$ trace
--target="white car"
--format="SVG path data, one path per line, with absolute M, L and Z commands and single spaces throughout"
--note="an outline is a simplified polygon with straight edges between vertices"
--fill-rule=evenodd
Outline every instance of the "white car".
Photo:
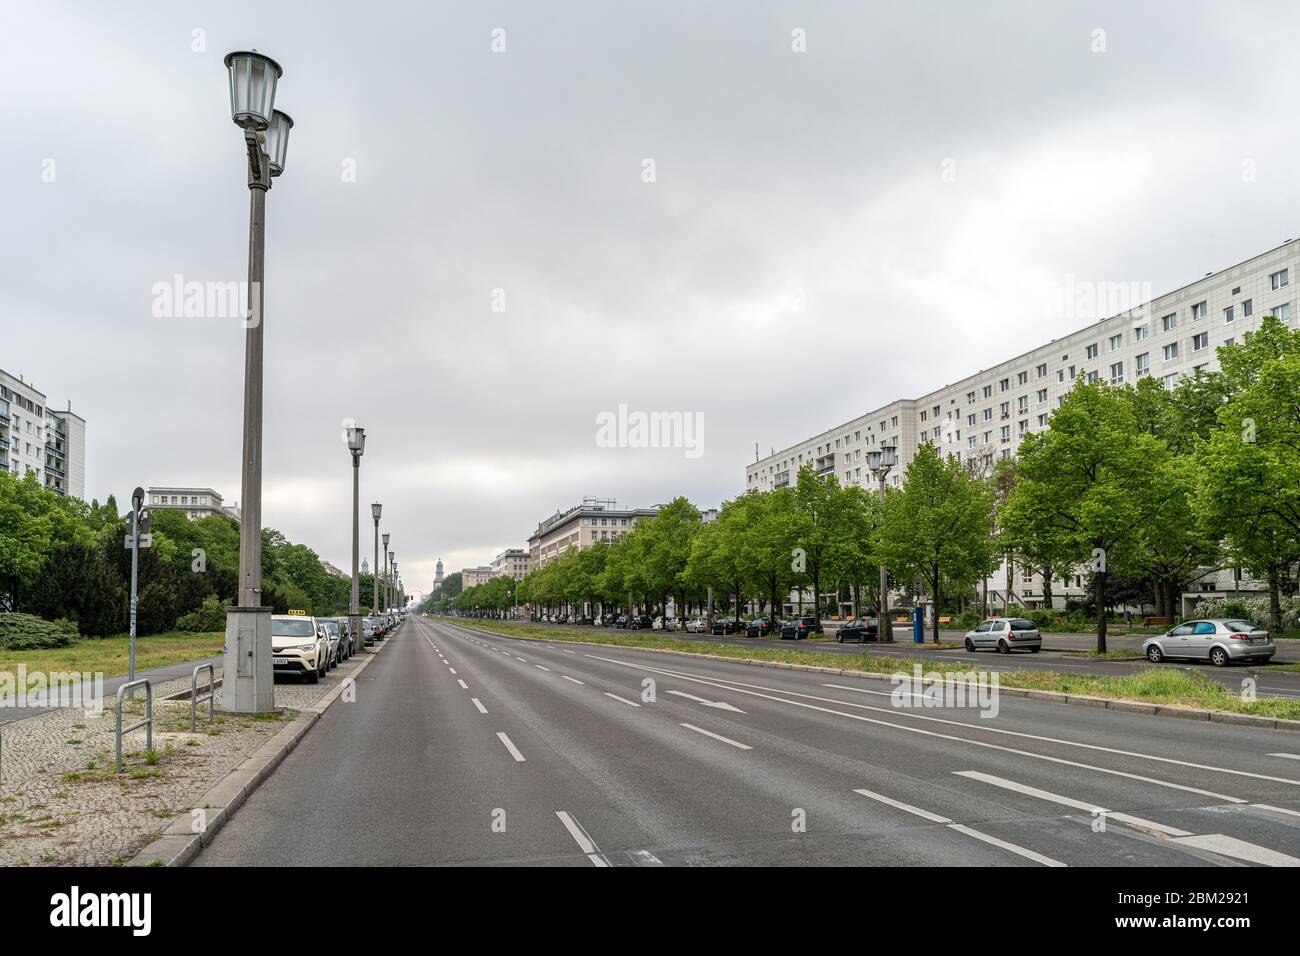
M 276 673 L 297 674 L 307 677 L 308 683 L 316 684 L 327 673 L 330 663 L 330 649 L 327 631 L 312 615 L 290 613 L 286 615 L 272 615 L 271 631 L 273 668 Z
M 1147 638 L 1142 645 L 1143 653 L 1154 664 L 1166 658 L 1182 658 L 1207 660 L 1216 666 L 1225 666 L 1239 660 L 1267 663 L 1276 651 L 1276 646 L 1269 632 L 1241 619 L 1208 619 L 1186 622 L 1176 626 L 1164 634 Z

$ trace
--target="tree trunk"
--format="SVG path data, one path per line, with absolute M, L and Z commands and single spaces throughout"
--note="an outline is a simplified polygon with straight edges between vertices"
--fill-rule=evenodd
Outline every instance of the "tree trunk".
M 1043 581 L 1044 605 L 1047 610 L 1054 611 L 1054 600 L 1052 586 L 1052 570 L 1046 566 L 1043 570 Z
M 1095 571 L 1094 576 L 1095 593 L 1097 602 L 1097 652 L 1104 655 L 1107 651 L 1107 619 L 1105 598 L 1107 571 Z
M 941 578 L 939 564 L 933 566 L 932 593 L 932 642 L 936 644 L 939 642 L 939 612 L 941 600 L 940 587 Z
M 1281 581 L 1280 565 L 1276 562 L 1272 562 L 1268 568 L 1269 604 L 1269 629 L 1275 637 L 1281 630 L 1280 593 Z

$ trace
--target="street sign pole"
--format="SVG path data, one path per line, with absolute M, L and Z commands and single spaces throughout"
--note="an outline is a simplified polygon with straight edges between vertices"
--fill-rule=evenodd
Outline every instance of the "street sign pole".
M 128 681 L 134 682 L 135 676 L 138 594 L 139 535 L 138 525 L 139 507 L 138 500 L 133 499 L 134 506 L 131 515 L 131 579 L 129 625 L 129 666 Z M 134 686 L 129 692 L 134 698 Z

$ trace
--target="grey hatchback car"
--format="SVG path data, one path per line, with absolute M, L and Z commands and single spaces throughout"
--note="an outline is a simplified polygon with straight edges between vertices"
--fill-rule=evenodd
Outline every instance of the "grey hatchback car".
M 990 648 L 1006 654 L 1014 650 L 1028 650 L 1037 654 L 1041 649 L 1042 643 L 1041 634 L 1037 626 L 1033 621 L 1023 618 L 998 617 L 984 621 L 965 635 L 964 642 L 966 651 L 973 652 L 980 648 Z
M 1207 619 L 1185 622 L 1160 635 L 1151 637 L 1143 642 L 1142 649 L 1147 659 L 1156 664 L 1166 658 L 1181 658 L 1207 660 L 1217 666 L 1226 666 L 1233 662 L 1242 660 L 1266 662 L 1276 653 L 1276 646 L 1269 632 L 1246 621 L 1238 619 Z

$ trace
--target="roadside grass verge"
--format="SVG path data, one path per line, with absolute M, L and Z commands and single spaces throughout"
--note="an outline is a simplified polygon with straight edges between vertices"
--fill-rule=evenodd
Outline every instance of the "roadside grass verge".
M 1056 651 L 1067 656 L 1101 660 L 1122 660 L 1143 659 L 1144 655 L 1141 651 L 1134 649 L 1125 649 L 1111 650 L 1101 653 L 1094 649 L 1086 651 L 1072 650 Z
M 0 673 L 7 673 L 16 681 L 18 664 L 24 664 L 28 672 L 101 673 L 108 677 L 125 674 L 129 667 L 129 635 L 123 634 L 101 639 L 81 638 L 66 647 L 23 651 L 0 651 Z M 185 632 L 168 632 L 160 634 L 136 637 L 136 671 L 220 654 L 224 646 L 224 632 L 197 633 Z
M 1300 719 L 1300 700 L 1272 699 L 1245 700 L 1200 672 L 1164 667 L 1150 667 L 1125 676 L 1110 676 L 1033 671 L 999 672 L 1000 686 L 1199 708 L 1275 718 Z M 450 623 L 517 638 L 553 643 L 605 644 L 633 648 L 652 648 L 736 659 L 798 664 L 872 673 L 912 673 L 918 665 L 925 674 L 940 669 L 950 673 L 980 671 L 978 666 L 945 660 L 873 656 L 865 651 L 857 655 L 837 655 L 830 660 L 825 653 L 758 647 L 742 647 L 651 636 L 643 637 L 615 632 L 593 635 L 567 628 L 551 628 L 540 634 L 537 629 L 510 622 L 470 619 L 444 619 Z

